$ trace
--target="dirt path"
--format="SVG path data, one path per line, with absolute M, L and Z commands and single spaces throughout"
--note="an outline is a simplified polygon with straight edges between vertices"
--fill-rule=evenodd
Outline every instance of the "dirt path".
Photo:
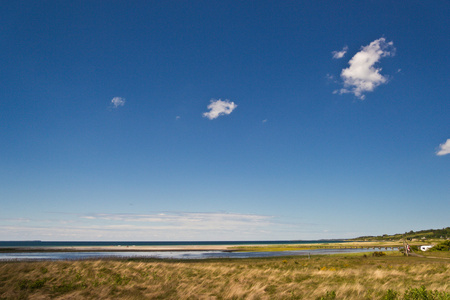
M 408 253 L 409 256 L 417 257 L 426 258 L 443 259 L 449 260 L 450 258 L 444 257 L 427 256 L 422 255 L 412 252 Z

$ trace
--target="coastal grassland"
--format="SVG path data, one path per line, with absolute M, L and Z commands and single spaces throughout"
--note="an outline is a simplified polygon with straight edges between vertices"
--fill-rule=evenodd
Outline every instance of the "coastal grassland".
M 381 250 L 386 248 L 395 247 L 395 248 L 404 246 L 401 241 L 393 242 L 383 242 L 378 241 L 374 242 L 356 242 L 334 243 L 324 243 L 302 244 L 284 244 L 252 245 L 232 246 L 227 249 L 240 252 L 261 252 L 284 251 L 306 250 L 325 249 L 353 248 L 372 248 Z
M 306 257 L 300 256 L 269 258 L 199 260 L 115 259 L 71 261 L 9 262 L 0 262 L 0 299 L 403 299 L 403 295 L 413 295 L 409 299 L 450 299 L 450 260 L 443 258 L 404 257 L 396 252 L 381 256 L 372 256 L 371 253 Z M 414 298 L 414 294 L 422 294 L 429 298 Z M 430 298 L 429 294 L 437 295 L 441 298 Z

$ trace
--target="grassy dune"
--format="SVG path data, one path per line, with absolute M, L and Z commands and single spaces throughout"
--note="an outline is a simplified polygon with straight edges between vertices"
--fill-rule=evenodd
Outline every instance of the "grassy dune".
M 188 261 L 170 260 L 102 260 L 35 262 L 0 262 L 0 299 L 168 299 L 403 299 L 404 295 L 412 292 L 434 294 L 440 297 L 427 299 L 450 299 L 450 261 L 444 258 L 437 259 L 400 256 L 397 252 L 386 256 L 374 257 L 369 254 L 330 256 L 297 257 L 241 259 L 199 260 Z

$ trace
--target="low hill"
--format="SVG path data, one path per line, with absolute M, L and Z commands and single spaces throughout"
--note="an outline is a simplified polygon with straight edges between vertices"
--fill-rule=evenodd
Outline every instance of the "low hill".
M 385 234 L 381 236 L 363 236 L 355 238 L 349 240 L 359 241 L 363 240 L 368 241 L 392 240 L 406 239 L 410 240 L 415 239 L 450 239 L 450 226 L 442 229 L 432 229 L 417 231 L 411 231 L 403 233 L 395 234 L 391 235 Z

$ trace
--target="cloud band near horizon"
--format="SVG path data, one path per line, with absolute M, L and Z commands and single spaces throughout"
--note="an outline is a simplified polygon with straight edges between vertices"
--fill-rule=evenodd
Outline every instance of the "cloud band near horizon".
M 0 240 L 13 240 L 13 236 L 21 236 L 23 240 L 33 239 L 61 241 L 68 240 L 110 240 L 175 241 L 188 240 L 192 241 L 243 240 L 264 240 L 301 238 L 306 239 L 315 239 L 317 233 L 322 234 L 319 238 L 329 237 L 331 232 L 320 229 L 318 224 L 310 224 L 298 222 L 292 223 L 282 220 L 275 216 L 266 215 L 214 212 L 202 212 L 198 213 L 188 212 L 158 212 L 146 214 L 124 213 L 102 213 L 88 214 L 56 213 L 60 216 L 55 218 L 55 213 L 48 219 L 0 219 Z

